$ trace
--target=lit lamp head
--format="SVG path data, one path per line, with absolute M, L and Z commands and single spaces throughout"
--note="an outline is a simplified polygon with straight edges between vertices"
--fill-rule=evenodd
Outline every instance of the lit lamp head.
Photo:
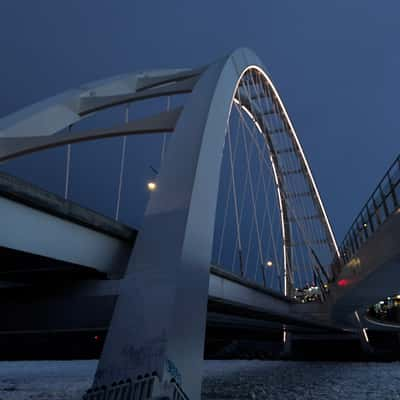
M 150 181 L 147 183 L 147 187 L 149 191 L 155 191 L 157 188 L 157 186 L 156 182 L 152 181 Z
M 272 267 L 273 266 L 273 262 L 270 260 L 269 259 L 266 263 L 267 268 L 268 267 Z

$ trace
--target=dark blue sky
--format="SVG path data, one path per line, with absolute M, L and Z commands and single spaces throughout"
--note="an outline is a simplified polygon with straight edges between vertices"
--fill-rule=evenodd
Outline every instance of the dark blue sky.
M 206 63 L 240 46 L 251 47 L 263 61 L 277 86 L 298 132 L 332 223 L 339 240 L 387 167 L 397 155 L 400 147 L 396 119 L 398 112 L 400 57 L 398 49 L 400 29 L 400 4 L 397 0 L 373 1 L 369 0 L 301 1 L 286 0 L 266 1 L 134 1 L 72 0 L 66 1 L 44 0 L 0 0 L 0 88 L 0 117 L 33 102 L 86 82 L 128 71 L 146 68 L 197 66 Z M 42 164 L 34 168 L 45 168 Z

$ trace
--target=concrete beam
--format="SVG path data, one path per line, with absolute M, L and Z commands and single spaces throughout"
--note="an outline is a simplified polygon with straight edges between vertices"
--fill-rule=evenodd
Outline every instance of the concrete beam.
M 136 232 L 103 216 L 24 182 L 18 179 L 5 174 L 0 174 L 0 214 L 3 227 L 0 231 L 0 246 L 50 258 L 95 269 L 113 276 L 121 276 L 125 268 L 135 238 Z

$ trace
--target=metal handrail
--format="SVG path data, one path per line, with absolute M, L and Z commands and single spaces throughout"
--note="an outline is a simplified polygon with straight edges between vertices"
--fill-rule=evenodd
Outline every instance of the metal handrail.
M 340 252 L 342 257 L 343 263 L 347 263 L 355 254 L 363 243 L 368 240 L 369 237 L 373 235 L 376 229 L 386 221 L 388 217 L 394 213 L 399 208 L 400 184 L 400 156 L 398 156 L 384 175 L 353 222 L 345 236 L 340 247 Z

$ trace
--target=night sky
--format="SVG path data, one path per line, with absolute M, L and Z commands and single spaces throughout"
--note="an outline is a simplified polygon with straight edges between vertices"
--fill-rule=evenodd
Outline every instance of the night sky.
M 251 47 L 264 63 L 277 87 L 297 130 L 339 242 L 355 216 L 399 150 L 397 119 L 400 88 L 400 54 L 398 47 L 400 28 L 400 4 L 397 0 L 373 1 L 368 0 L 302 1 L 287 0 L 265 1 L 170 1 L 36 0 L 1 0 L 0 5 L 0 117 L 34 102 L 87 82 L 126 72 L 148 68 L 193 67 L 207 63 L 241 46 Z M 71 196 L 78 201 L 83 199 L 82 175 L 94 174 L 99 184 L 108 180 L 116 186 L 118 141 L 99 144 L 95 157 L 108 167 L 101 171 L 92 165 L 81 172 L 81 164 L 87 144 L 79 145 L 80 157 L 76 157 L 72 173 L 76 177 Z M 62 192 L 62 184 L 50 185 L 62 177 L 62 168 L 58 173 L 50 162 L 65 156 L 61 148 L 37 158 L 31 158 L 3 165 L 2 169 L 35 181 L 44 180 L 56 191 Z M 86 197 L 88 204 L 94 195 L 104 200 L 107 196 L 92 190 Z M 136 223 L 129 215 L 130 209 L 125 205 L 123 214 L 128 222 Z M 100 211 L 111 214 L 111 207 L 100 204 Z M 136 169 L 132 160 L 129 168 Z

